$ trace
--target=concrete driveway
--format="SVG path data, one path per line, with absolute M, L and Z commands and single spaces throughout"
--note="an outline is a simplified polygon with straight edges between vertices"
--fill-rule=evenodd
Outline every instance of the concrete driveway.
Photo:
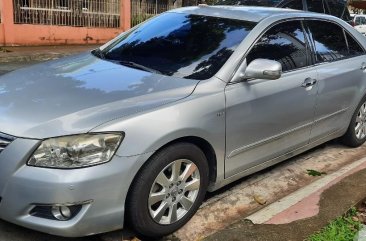
M 357 160 L 366 155 L 366 145 L 355 149 L 347 148 L 333 141 L 316 148 L 301 155 L 290 159 L 275 166 L 258 173 L 242 179 L 220 190 L 213 193 L 209 193 L 204 203 L 198 212 L 187 225 L 168 238 L 174 240 L 199 240 L 216 232 L 262 208 L 267 204 L 272 203 L 289 194 L 315 181 L 319 178 L 307 174 L 307 170 L 314 170 L 329 174 L 338 170 L 342 167 Z M 116 236 L 106 235 L 101 237 L 97 236 L 76 239 L 62 238 L 49 235 L 26 229 L 0 220 L 0 241 L 7 241 L 11 240 L 22 241 L 69 241 L 73 240 L 80 241 L 88 241 L 117 240 Z M 23 66 L 36 63 L 37 61 L 32 62 L 4 63 L 0 64 L 0 75 Z

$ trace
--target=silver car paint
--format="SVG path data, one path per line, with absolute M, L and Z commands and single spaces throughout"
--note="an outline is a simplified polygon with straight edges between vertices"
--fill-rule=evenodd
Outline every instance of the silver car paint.
M 89 53 L 85 53 L 78 56 L 66 58 L 12 72 L 0 77 L 0 115 L 1 131 L 8 132 L 15 136 L 40 139 L 49 137 L 89 132 L 92 128 L 107 121 L 129 115 L 142 110 L 154 108 L 184 98 L 192 93 L 198 81 L 185 79 L 172 78 L 126 67 L 110 62 L 101 60 Z
M 311 139 L 318 139 L 325 135 L 329 135 L 345 127 L 345 123 L 350 120 L 349 116 L 354 112 L 354 107 L 358 104 L 360 96 L 364 95 L 366 86 L 365 83 L 366 79 L 364 71 L 361 70 L 362 63 L 366 62 L 365 56 L 361 56 L 344 61 L 322 64 L 315 67 L 317 74 L 318 85 L 319 92 L 318 90 L 317 102 L 314 119 L 315 123 L 312 132 Z
M 268 160 L 284 154 L 292 150 L 305 145 L 309 142 L 311 128 L 313 120 L 316 96 L 317 92 L 317 85 L 307 89 L 300 86 L 306 78 L 316 78 L 316 72 L 310 72 L 306 69 L 284 73 L 280 79 L 272 81 L 260 80 L 256 80 L 228 85 L 225 90 L 227 104 L 226 109 L 226 150 L 227 152 L 225 176 L 228 177 Z
M 128 157 L 120 157 L 115 155 L 113 159 L 104 165 L 81 169 L 67 170 L 57 170 L 41 168 L 33 168 L 26 165 L 27 158 L 37 145 L 38 141 L 18 138 L 1 153 L 0 163 L 1 167 L 0 186 L 2 200 L 0 204 L 0 218 L 19 225 L 51 234 L 70 237 L 82 236 L 105 232 L 122 228 L 124 219 L 124 201 L 129 187 L 137 170 L 135 164 L 146 160 L 152 153 Z M 28 212 L 37 204 L 72 204 L 87 201 L 93 201 L 89 204 L 85 205 L 78 215 L 69 221 L 59 221 L 40 218 L 32 216 Z
M 129 187 L 142 165 L 160 148 L 175 140 L 190 137 L 200 138 L 210 144 L 215 152 L 217 166 L 216 181 L 211 183 L 210 190 L 215 190 L 228 183 L 343 134 L 347 127 L 353 112 L 365 92 L 366 86 L 365 74 L 358 66 L 365 60 L 364 56 L 328 64 L 312 66 L 285 74 L 278 80 L 229 83 L 246 54 L 257 38 L 272 24 L 288 19 L 318 18 L 336 22 L 353 34 L 365 48 L 366 42 L 363 36 L 339 19 L 330 16 L 287 10 L 264 8 L 201 7 L 173 10 L 257 21 L 261 20 L 240 45 L 216 76 L 208 80 L 196 81 L 161 76 L 127 68 L 97 59 L 88 53 L 15 72 L 0 78 L 0 131 L 19 137 L 0 154 L 0 218 L 37 230 L 58 235 L 75 237 L 114 230 L 123 227 L 124 204 Z M 25 164 L 29 156 L 39 143 L 39 139 L 55 136 L 88 132 L 101 132 L 122 131 L 126 133 L 126 137 L 112 160 L 107 164 L 75 170 L 64 170 L 30 167 Z M 55 203 L 59 204 L 83 202 L 91 200 L 76 217 L 69 221 L 53 221 L 29 216 L 29 210 L 37 203 L 50 204 Z M 334 129 L 324 134 L 310 113 L 319 104 L 327 113 L 316 112 L 318 119 L 344 109 Z M 308 91 L 298 85 L 307 77 L 316 77 L 320 82 Z M 116 77 L 127 81 L 112 90 L 104 88 L 112 86 Z M 347 79 L 335 78 L 330 75 L 338 72 L 347 73 Z M 289 101 L 303 97 L 302 101 L 288 105 Z M 269 106 L 265 102 L 272 102 L 273 98 L 280 102 Z M 74 87 L 62 86 L 69 81 Z M 13 105 L 14 101 L 20 101 L 21 105 Z M 240 106 L 246 110 L 239 114 Z M 334 125 L 324 121 L 324 126 Z M 51 102 L 55 97 L 59 103 Z M 245 133 L 235 132 L 236 128 Z M 95 84 L 87 87 L 88 82 Z M 65 91 L 70 99 L 65 98 Z M 39 94 L 46 94 L 46 99 Z M 10 93 L 18 99 L 11 98 Z M 296 114 L 287 113 L 294 110 Z

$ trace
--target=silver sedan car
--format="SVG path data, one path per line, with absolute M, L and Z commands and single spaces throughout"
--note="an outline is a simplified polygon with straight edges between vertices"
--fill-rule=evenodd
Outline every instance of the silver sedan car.
M 0 218 L 19 225 L 51 234 L 72 237 L 90 235 L 130 227 L 142 238 L 158 237 L 175 231 L 187 222 L 198 209 L 207 191 L 214 191 L 233 181 L 291 157 L 337 137 L 348 146 L 357 147 L 364 143 L 366 138 L 366 38 L 340 19 L 330 16 L 293 10 L 255 7 L 199 6 L 169 11 L 129 30 L 105 45 L 91 52 L 22 69 L 0 77 Z

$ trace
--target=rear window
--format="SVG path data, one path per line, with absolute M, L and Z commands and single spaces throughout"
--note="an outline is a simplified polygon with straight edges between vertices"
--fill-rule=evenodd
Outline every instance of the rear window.
M 257 23 L 247 21 L 214 17 L 170 12 L 158 16 L 146 22 L 114 42 L 109 46 L 102 50 L 102 57 L 108 60 L 114 61 L 118 63 L 133 62 L 137 66 L 142 66 L 146 69 L 150 69 L 165 75 L 201 80 L 211 78 L 222 67 L 237 47 L 253 28 Z

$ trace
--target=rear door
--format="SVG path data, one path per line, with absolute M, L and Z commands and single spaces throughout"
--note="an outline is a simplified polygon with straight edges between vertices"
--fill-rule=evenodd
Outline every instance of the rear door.
M 359 86 L 362 86 L 365 76 L 364 69 L 366 60 L 364 56 L 364 50 L 352 36 L 341 26 L 333 22 L 321 20 L 305 20 L 311 41 L 314 47 L 314 57 L 316 61 L 316 70 L 318 74 L 317 80 L 319 85 L 316 106 L 314 125 L 311 135 L 311 140 L 316 140 L 339 134 L 348 126 L 349 112 L 353 112 L 353 106 L 356 100 L 359 96 Z

